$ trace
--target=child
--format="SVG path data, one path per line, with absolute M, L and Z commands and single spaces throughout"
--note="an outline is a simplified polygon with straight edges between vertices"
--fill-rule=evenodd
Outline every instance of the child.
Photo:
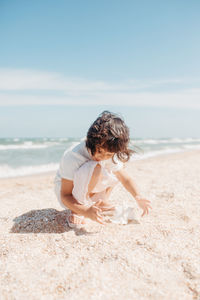
M 85 222 L 84 218 L 89 218 L 94 221 L 105 224 L 103 214 L 111 212 L 115 209 L 109 205 L 108 199 L 111 192 L 119 181 L 135 199 L 138 205 L 143 211 L 142 216 L 149 213 L 150 201 L 142 197 L 139 193 L 132 179 L 123 168 L 125 162 L 129 160 L 134 151 L 128 148 L 129 138 L 129 129 L 120 117 L 108 111 L 104 111 L 94 122 L 89 129 L 85 140 L 80 143 L 71 150 L 66 150 L 60 162 L 60 166 L 55 179 L 55 192 L 62 207 L 70 209 L 70 213 L 67 217 L 68 225 L 73 228 L 75 227 L 80 228 Z

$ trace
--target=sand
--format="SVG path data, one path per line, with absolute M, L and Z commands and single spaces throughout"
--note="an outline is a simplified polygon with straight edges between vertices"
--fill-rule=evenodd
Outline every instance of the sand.
M 88 220 L 85 229 L 79 230 L 70 229 L 65 222 L 66 213 L 58 203 L 54 195 L 53 186 L 54 173 L 42 175 L 0 180 L 0 299 L 83 299 L 103 299 L 107 300 L 118 299 L 160 299 L 180 300 L 189 299 L 200 299 L 200 151 L 190 151 L 137 161 L 128 164 L 127 169 L 133 177 L 143 195 L 152 202 L 153 208 L 149 214 L 142 218 L 140 217 L 142 212 L 137 206 L 130 194 L 120 185 L 111 193 L 111 199 L 114 204 L 119 204 L 124 201 L 134 207 L 140 223 L 124 225 L 108 224 L 104 226 Z

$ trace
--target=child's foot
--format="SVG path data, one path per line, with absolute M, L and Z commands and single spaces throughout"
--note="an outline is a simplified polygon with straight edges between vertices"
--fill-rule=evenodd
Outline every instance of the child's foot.
M 69 226 L 69 227 L 74 228 L 79 228 L 83 227 L 82 225 L 86 223 L 83 216 L 80 216 L 71 212 L 70 213 L 67 217 L 67 222 Z
M 80 216 L 73 213 L 71 213 L 69 217 L 69 221 L 74 224 L 85 224 L 86 223 L 83 216 Z

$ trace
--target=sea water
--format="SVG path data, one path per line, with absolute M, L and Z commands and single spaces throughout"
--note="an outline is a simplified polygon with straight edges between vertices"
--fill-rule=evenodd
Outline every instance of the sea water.
M 51 171 L 56 171 L 59 165 L 59 162 L 64 151 L 73 147 L 80 142 L 84 138 L 0 138 L 0 178 L 7 178 L 41 173 Z M 131 159 L 144 159 L 153 156 L 184 151 L 191 149 L 200 149 L 200 139 L 190 138 L 180 139 L 182 138 L 171 138 L 149 139 L 138 139 L 131 139 L 130 143 L 130 147 L 136 150 L 137 154 Z

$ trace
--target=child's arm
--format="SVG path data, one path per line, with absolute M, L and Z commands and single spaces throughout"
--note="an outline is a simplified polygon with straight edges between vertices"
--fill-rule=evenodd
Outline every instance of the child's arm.
M 131 194 L 135 199 L 138 205 L 142 210 L 143 208 L 143 212 L 142 216 L 149 213 L 149 208 L 153 208 L 150 205 L 150 201 L 146 199 L 141 196 L 136 185 L 130 175 L 123 169 L 119 170 L 120 171 L 115 172 L 115 174 L 118 179 L 126 189 L 126 190 L 130 192 Z

